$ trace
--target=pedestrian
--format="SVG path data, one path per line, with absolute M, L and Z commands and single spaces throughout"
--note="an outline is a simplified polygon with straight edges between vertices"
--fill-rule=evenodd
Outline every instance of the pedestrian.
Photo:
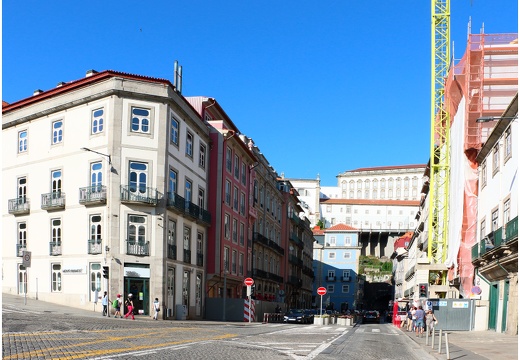
M 412 332 L 415 332 L 416 330 L 416 322 L 417 318 L 416 315 L 417 307 L 414 306 L 412 309 L 411 314 L 412 312 Z
M 414 308 L 409 308 L 407 314 L 407 331 L 410 332 L 412 331 L 412 323 L 413 325 L 412 316 L 412 309 Z
M 430 335 L 434 330 L 434 327 L 438 322 L 436 318 L 431 309 L 427 311 L 426 316 L 426 328 Z
M 107 291 L 105 291 L 102 300 L 103 312 L 103 316 L 105 316 L 110 317 L 109 313 L 109 309 L 108 307 L 109 301 Z
M 158 314 L 160 311 L 160 303 L 158 299 L 159 298 L 155 298 L 155 300 L 153 304 L 154 310 L 154 314 L 153 318 L 154 320 L 158 320 Z
M 115 302 L 114 300 L 115 308 L 115 312 L 114 317 L 117 318 L 119 314 L 119 318 L 122 318 L 121 309 L 122 304 L 123 306 L 123 302 L 121 298 L 121 294 L 117 294 L 117 298 Z
M 415 313 L 416 319 L 416 337 L 422 337 L 423 335 L 424 327 L 424 323 L 425 313 L 421 306 L 419 306 Z
M 133 294 L 131 293 L 129 293 L 127 298 L 125 302 L 125 306 L 127 307 L 127 312 L 124 317 L 124 318 L 128 318 L 128 316 L 131 316 L 132 320 L 135 320 L 134 313 L 134 312 Z

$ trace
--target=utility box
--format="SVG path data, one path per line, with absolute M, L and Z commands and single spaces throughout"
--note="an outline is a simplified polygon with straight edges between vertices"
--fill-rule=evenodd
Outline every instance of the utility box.
M 176 320 L 186 320 L 187 314 L 187 307 L 186 305 L 178 304 L 176 306 Z

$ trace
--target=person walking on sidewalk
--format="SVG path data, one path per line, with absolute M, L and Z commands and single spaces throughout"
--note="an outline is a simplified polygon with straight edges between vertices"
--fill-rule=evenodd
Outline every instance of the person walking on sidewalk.
M 426 313 L 426 328 L 430 335 L 433 332 L 434 328 L 438 321 L 437 320 L 431 309 L 429 309 Z
M 129 311 L 125 314 L 124 318 L 128 318 L 128 316 L 131 316 L 132 320 L 135 320 L 134 314 L 133 309 L 134 311 L 133 295 L 131 292 L 128 296 L 128 297 L 125 302 L 125 306 L 127 307 L 127 311 Z
M 123 302 L 121 298 L 121 294 L 117 294 L 117 298 L 114 302 L 115 306 L 115 311 L 114 318 L 117 318 L 119 314 L 119 318 L 122 318 L 121 309 L 122 304 L 123 306 Z
M 424 323 L 425 313 L 422 307 L 423 306 L 419 306 L 415 313 L 416 319 L 416 337 L 422 337 L 423 335 L 424 327 Z
M 159 298 L 155 298 L 155 300 L 153 304 L 154 312 L 153 318 L 154 320 L 158 320 L 158 314 L 160 311 L 160 303 L 158 299 Z
M 107 291 L 105 291 L 102 300 L 103 312 L 103 316 L 105 316 L 110 317 L 109 312 L 109 307 L 108 309 L 109 301 Z

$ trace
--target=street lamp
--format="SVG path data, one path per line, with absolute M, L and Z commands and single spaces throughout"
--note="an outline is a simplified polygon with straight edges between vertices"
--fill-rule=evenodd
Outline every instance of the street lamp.
M 103 153 L 98 152 L 88 148 L 84 147 L 82 147 L 81 150 L 95 153 L 99 155 L 105 156 L 108 159 L 109 165 L 112 165 L 111 160 L 111 156 Z

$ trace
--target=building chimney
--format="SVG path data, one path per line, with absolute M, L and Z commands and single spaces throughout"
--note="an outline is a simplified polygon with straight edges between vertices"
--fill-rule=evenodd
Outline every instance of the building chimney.
M 59 82 L 56 86 L 56 87 L 60 87 L 66 84 L 65 82 Z
M 35 89 L 37 90 L 34 90 L 33 95 L 34 96 L 38 95 L 44 92 L 42 91 L 44 90 L 39 89 Z
M 89 77 L 94 75 L 98 73 L 96 70 L 92 69 L 90 71 L 89 69 L 86 73 L 86 77 Z

